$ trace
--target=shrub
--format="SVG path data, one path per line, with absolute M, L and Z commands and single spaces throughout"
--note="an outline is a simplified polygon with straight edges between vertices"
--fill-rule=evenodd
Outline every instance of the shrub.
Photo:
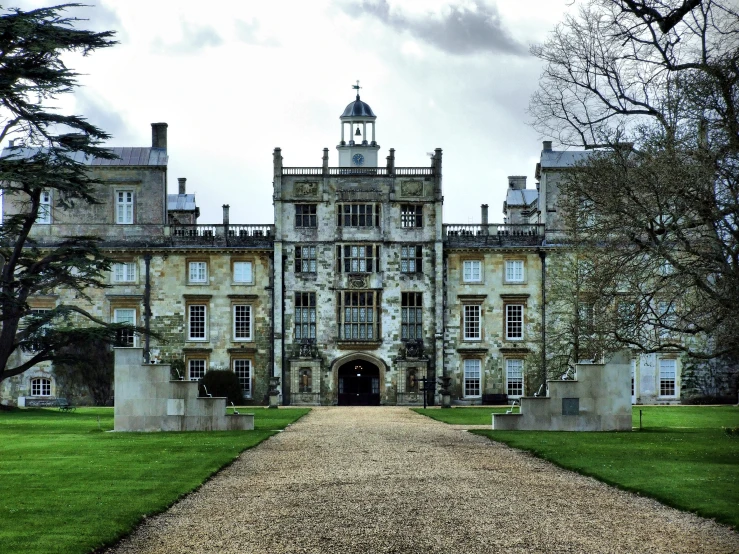
M 208 393 L 215 397 L 227 397 L 228 402 L 232 402 L 236 405 L 243 404 L 243 392 L 237 375 L 233 372 L 229 370 L 212 370 L 206 372 L 200 383 L 200 392 L 201 396 L 206 396 L 203 386 L 207 388 Z
M 708 405 L 731 404 L 737 404 L 737 397 L 726 395 L 695 395 L 689 397 L 683 398 L 681 403 L 688 405 Z
M 739 427 L 726 427 L 725 426 L 724 431 L 729 437 L 734 438 L 739 438 Z

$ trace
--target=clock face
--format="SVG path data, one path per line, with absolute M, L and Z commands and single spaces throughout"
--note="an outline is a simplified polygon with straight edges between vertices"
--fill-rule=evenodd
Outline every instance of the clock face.
M 363 165 L 364 163 L 364 157 L 362 154 L 356 153 L 352 158 L 354 165 L 359 166 Z

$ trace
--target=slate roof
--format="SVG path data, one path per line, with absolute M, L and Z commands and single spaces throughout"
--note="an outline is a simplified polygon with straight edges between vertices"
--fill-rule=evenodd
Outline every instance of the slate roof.
M 364 102 L 360 100 L 360 96 L 358 94 L 355 101 L 347 105 L 341 117 L 359 117 L 376 118 L 376 117 L 369 105 Z
M 190 211 L 197 209 L 195 201 L 195 194 L 167 194 L 167 211 L 183 211 L 185 210 Z
M 69 154 L 72 159 L 87 165 L 94 166 L 157 166 L 166 167 L 168 160 L 168 156 L 166 150 L 161 148 L 143 147 L 115 147 L 107 149 L 118 157 L 115 159 L 102 159 L 87 155 L 81 152 L 74 152 Z M 0 157 L 4 157 L 29 158 L 38 152 L 38 148 L 15 147 L 5 147 L 0 154 Z
M 576 163 L 585 159 L 591 155 L 593 151 L 592 150 L 586 151 L 581 150 L 575 151 L 564 151 L 544 150 L 542 151 L 540 161 L 542 169 L 549 168 L 560 168 L 571 167 Z
M 513 206 L 527 206 L 537 201 L 538 196 L 538 191 L 534 189 L 508 189 L 506 197 L 506 205 L 510 207 Z

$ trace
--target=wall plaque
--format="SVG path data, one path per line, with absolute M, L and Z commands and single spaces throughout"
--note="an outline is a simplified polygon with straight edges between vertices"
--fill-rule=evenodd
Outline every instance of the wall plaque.
M 316 196 L 318 193 L 318 183 L 314 181 L 302 181 L 300 182 L 296 182 L 294 186 L 294 191 L 296 196 Z
M 407 181 L 401 183 L 401 196 L 421 196 L 423 193 L 423 183 L 420 181 Z

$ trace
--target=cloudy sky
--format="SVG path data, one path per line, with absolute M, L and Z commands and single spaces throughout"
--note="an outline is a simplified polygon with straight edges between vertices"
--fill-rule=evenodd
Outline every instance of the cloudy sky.
M 377 115 L 376 136 L 383 162 L 389 148 L 396 148 L 396 166 L 427 166 L 429 153 L 439 146 L 443 151 L 444 220 L 448 223 L 479 223 L 481 203 L 490 204 L 490 222 L 500 222 L 508 175 L 528 175 L 528 187 L 535 187 L 534 172 L 542 138 L 527 124 L 528 99 L 536 87 L 542 64 L 528 53 L 529 44 L 543 41 L 571 4 L 570 0 L 290 0 L 279 1 L 87 0 L 96 6 L 71 12 L 88 19 L 87 29 L 116 30 L 120 45 L 85 57 L 69 58 L 69 65 L 85 74 L 74 97 L 60 101 L 62 110 L 78 112 L 113 135 L 110 146 L 150 146 L 152 122 L 168 122 L 169 192 L 177 192 L 177 177 L 186 177 L 201 209 L 200 223 L 219 223 L 223 204 L 231 204 L 231 223 L 271 223 L 272 149 L 280 146 L 286 166 L 321 166 L 322 148 L 329 147 L 330 166 L 338 166 L 336 146 L 341 132 L 339 116 L 355 94 L 351 86 L 360 79 L 361 95 Z M 53 3 L 30 0 L 6 2 L 2 5 L 27 9 Z

